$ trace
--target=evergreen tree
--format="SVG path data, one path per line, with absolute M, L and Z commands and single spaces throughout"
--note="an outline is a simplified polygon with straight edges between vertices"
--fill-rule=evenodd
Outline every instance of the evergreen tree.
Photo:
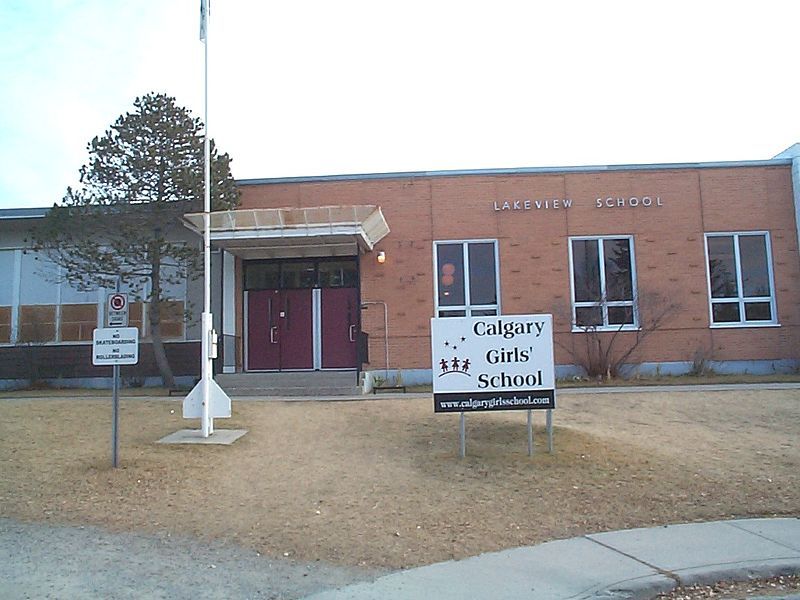
M 202 274 L 202 243 L 181 243 L 182 214 L 203 211 L 204 169 L 204 142 L 202 122 L 167 95 L 150 93 L 134 101 L 134 110 L 119 117 L 102 137 L 96 137 L 88 144 L 89 162 L 80 169 L 80 187 L 68 188 L 61 205 L 54 205 L 41 224 L 33 232 L 33 246 L 62 268 L 66 279 L 82 291 L 114 286 L 117 277 L 140 299 L 147 303 L 148 325 L 155 358 L 165 386 L 174 388 L 174 379 L 164 348 L 161 332 L 162 311 L 167 286 L 196 278 Z M 231 209 L 238 204 L 239 194 L 230 170 L 230 156 L 218 153 L 211 141 L 211 210 Z

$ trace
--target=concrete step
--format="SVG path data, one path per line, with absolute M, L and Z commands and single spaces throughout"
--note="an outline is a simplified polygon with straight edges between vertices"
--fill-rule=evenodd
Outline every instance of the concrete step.
M 316 396 L 356 396 L 361 394 L 361 389 L 357 386 L 356 371 L 304 371 L 302 372 L 243 373 L 231 374 L 221 374 L 216 376 L 217 383 L 231 396 L 258 396 L 281 397 Z

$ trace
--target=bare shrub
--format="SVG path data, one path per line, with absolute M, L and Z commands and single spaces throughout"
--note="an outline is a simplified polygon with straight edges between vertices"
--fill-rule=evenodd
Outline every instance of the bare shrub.
M 571 316 L 568 320 L 572 323 L 573 335 L 580 337 L 569 345 L 557 344 L 568 352 L 576 364 L 582 368 L 590 378 L 606 380 L 620 376 L 621 367 L 628 363 L 636 351 L 650 334 L 662 328 L 665 322 L 680 309 L 680 304 L 659 293 L 638 294 L 634 301 L 634 309 L 638 328 L 634 329 L 626 328 L 624 324 L 612 328 L 595 325 L 582 325 L 575 323 Z M 555 312 L 563 315 L 563 310 Z M 624 332 L 631 335 L 619 335 Z

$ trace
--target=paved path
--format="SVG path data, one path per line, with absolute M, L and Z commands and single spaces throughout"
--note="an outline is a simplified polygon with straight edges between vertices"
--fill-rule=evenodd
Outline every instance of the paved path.
M 95 527 L 57 526 L 44 523 L 23 523 L 0 517 L 0 599 L 117 600 L 121 599 L 210 600 L 296 599 L 318 591 L 369 579 L 381 574 L 375 571 L 285 560 L 273 560 L 241 547 L 217 543 L 204 543 L 190 538 L 109 532 Z
M 440 600 L 597 600 L 649 598 L 676 585 L 800 573 L 800 520 L 795 518 L 724 521 L 610 532 L 481 555 L 460 561 L 450 561 L 380 576 L 379 572 L 266 558 L 236 546 L 201 543 L 197 540 L 129 534 L 113 534 L 97 528 L 25 524 L 0 517 L 0 598 L 6 600 L 50 598 L 108 599 L 159 598 L 178 600 L 194 598 L 215 599 L 399 600 L 435 599 Z
M 403 600 L 434 597 L 438 600 L 561 600 L 650 598 L 657 593 L 671 590 L 679 584 L 709 583 L 729 579 L 742 579 L 800 572 L 800 519 L 755 519 L 679 525 L 604 533 L 481 555 L 464 560 L 440 563 L 387 575 L 371 583 L 364 583 L 311 595 L 308 600 Z

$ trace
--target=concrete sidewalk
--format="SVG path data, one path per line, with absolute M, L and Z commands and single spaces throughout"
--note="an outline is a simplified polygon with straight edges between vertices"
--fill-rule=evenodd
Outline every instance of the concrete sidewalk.
M 765 383 L 705 384 L 681 384 L 661 385 L 617 386 L 612 385 L 604 386 L 569 387 L 557 387 L 556 392 L 557 396 L 566 395 L 593 394 L 661 393 L 666 392 L 711 392 L 763 390 L 783 390 L 800 389 L 800 382 L 769 382 Z M 369 401 L 392 400 L 432 399 L 433 391 L 419 392 L 396 392 L 382 393 L 378 395 L 368 394 L 362 394 L 351 396 L 303 396 L 281 397 L 251 396 L 231 396 L 238 401 L 278 401 L 282 402 L 339 401 Z
M 795 518 L 753 519 L 677 525 L 603 533 L 482 555 L 459 561 L 450 561 L 390 574 L 370 583 L 362 583 L 309 596 L 306 600 L 408 600 L 426 598 L 441 600 L 491 600 L 644 599 L 672 589 L 677 586 L 734 579 L 761 578 L 800 572 L 800 520 Z

